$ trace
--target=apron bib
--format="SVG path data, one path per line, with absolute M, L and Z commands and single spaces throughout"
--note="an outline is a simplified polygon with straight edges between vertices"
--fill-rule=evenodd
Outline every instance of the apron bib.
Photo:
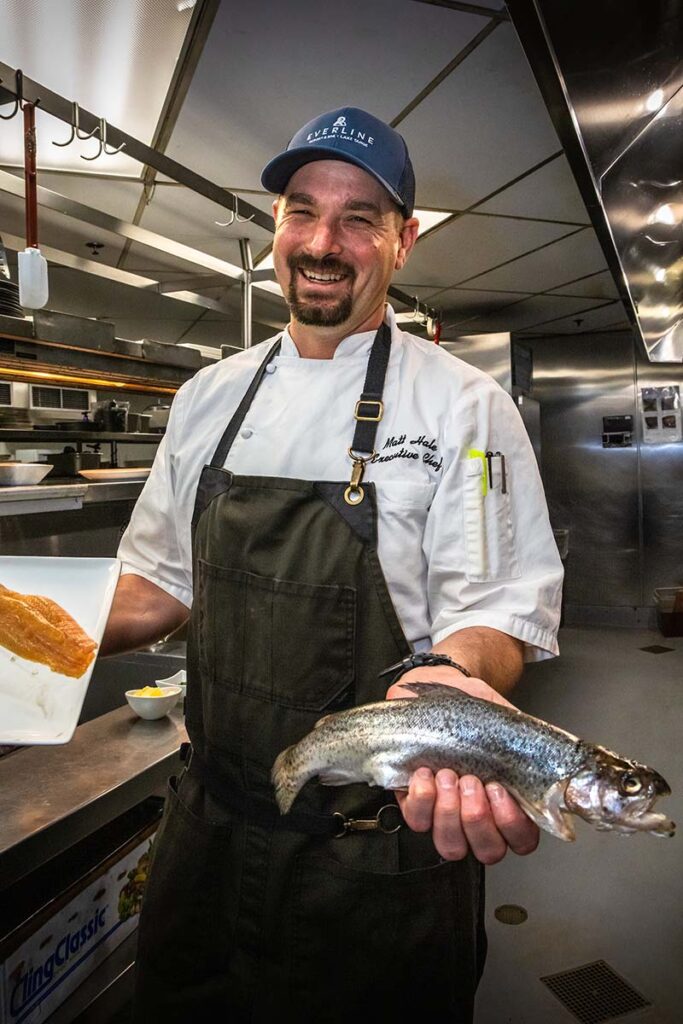
M 155 841 L 152 866 L 140 922 L 135 1014 L 137 1024 L 185 1022 L 191 1019 L 265 1024 L 290 1015 L 302 1024 L 336 1024 L 353 1019 L 401 1020 L 428 1012 L 455 1024 L 471 1022 L 474 994 L 486 954 L 483 924 L 483 868 L 473 859 L 441 864 L 430 837 L 406 829 L 391 793 L 361 784 L 335 788 L 308 782 L 288 816 L 279 816 L 269 775 L 277 753 L 309 732 L 322 715 L 354 705 L 385 699 L 386 685 L 378 673 L 411 652 L 392 603 L 377 555 L 377 509 L 374 485 L 362 482 L 364 464 L 372 456 L 390 347 L 390 330 L 383 324 L 373 342 L 363 394 L 356 407 L 350 484 L 238 475 L 222 467 L 278 342 L 268 353 L 199 481 L 193 521 L 194 595 L 188 637 L 186 721 L 193 754 L 179 781 L 171 779 L 164 817 Z M 374 829 L 354 831 L 352 821 L 374 822 Z

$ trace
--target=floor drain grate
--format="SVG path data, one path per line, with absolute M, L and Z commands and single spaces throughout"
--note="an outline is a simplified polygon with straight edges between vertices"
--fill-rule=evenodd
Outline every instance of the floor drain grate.
M 583 1024 L 600 1024 L 652 1004 L 611 969 L 605 961 L 600 960 L 562 973 L 544 977 L 540 979 L 577 1019 Z
M 659 645 L 649 645 L 639 649 L 642 651 L 648 653 L 657 654 L 661 654 L 673 651 L 675 649 L 670 647 Z

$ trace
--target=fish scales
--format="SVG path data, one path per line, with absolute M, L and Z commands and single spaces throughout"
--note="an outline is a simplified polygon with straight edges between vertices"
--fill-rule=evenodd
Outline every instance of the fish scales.
M 423 765 L 432 769 L 452 768 L 459 774 L 474 774 L 484 782 L 500 782 L 540 826 L 566 841 L 575 838 L 568 812 L 580 815 L 599 828 L 628 832 L 643 830 L 672 836 L 674 825 L 663 816 L 650 810 L 657 796 L 670 792 L 667 783 L 653 770 L 589 743 L 557 727 L 512 708 L 473 697 L 460 690 L 440 684 L 416 683 L 402 685 L 417 694 L 417 699 L 401 699 L 360 706 L 326 716 L 300 742 L 280 753 L 272 772 L 279 808 L 286 814 L 304 783 L 317 776 L 323 784 L 337 786 L 359 781 L 392 789 L 406 789 L 412 772 Z

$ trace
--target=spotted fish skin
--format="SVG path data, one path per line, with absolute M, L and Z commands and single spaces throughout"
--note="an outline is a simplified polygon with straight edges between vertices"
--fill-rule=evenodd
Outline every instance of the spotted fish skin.
M 390 789 L 406 789 L 412 772 L 423 765 L 432 769 L 452 768 L 459 774 L 473 774 L 485 782 L 497 781 L 505 787 L 540 827 L 566 841 L 575 838 L 570 813 L 579 815 L 600 829 L 624 832 L 650 831 L 658 835 L 673 835 L 674 824 L 650 809 L 657 797 L 671 792 L 666 782 L 657 772 L 511 707 L 485 701 L 443 684 L 422 682 L 402 685 L 417 695 L 417 699 L 399 699 L 356 707 L 321 718 L 312 732 L 277 757 L 272 776 L 280 812 L 287 814 L 304 784 L 316 776 L 325 786 L 362 782 Z

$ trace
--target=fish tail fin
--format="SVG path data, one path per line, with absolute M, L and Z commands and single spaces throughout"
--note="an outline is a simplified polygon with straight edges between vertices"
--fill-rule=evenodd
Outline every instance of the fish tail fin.
M 303 786 L 313 774 L 301 769 L 301 760 L 298 749 L 298 743 L 282 751 L 275 760 L 271 774 L 271 778 L 275 789 L 275 797 L 281 814 L 288 813 L 298 794 Z

